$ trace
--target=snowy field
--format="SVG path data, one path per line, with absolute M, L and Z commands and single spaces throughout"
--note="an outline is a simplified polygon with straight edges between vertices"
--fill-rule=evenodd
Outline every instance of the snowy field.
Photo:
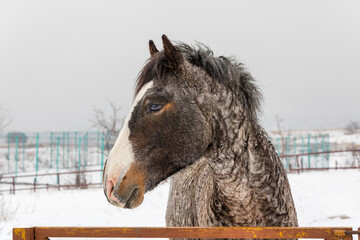
M 169 183 L 164 183 L 146 195 L 143 204 L 139 207 L 132 210 L 120 209 L 108 204 L 101 188 L 82 190 L 64 190 L 60 191 L 54 190 L 48 191 L 44 190 L 35 193 L 29 192 L 19 192 L 14 195 L 5 194 L 0 196 L 0 240 L 12 240 L 12 227 L 46 226 L 114 226 L 118 227 L 135 226 L 165 226 L 165 214 L 168 195 Z M 299 174 L 288 174 L 296 207 L 300 226 L 307 227 L 340 227 L 344 226 L 356 228 L 360 226 L 360 194 L 359 190 L 360 182 L 360 170 L 335 170 L 334 171 L 308 172 Z

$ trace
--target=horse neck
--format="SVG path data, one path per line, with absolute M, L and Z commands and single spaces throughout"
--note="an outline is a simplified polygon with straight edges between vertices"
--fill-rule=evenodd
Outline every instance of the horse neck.
M 265 132 L 257 122 L 257 120 L 249 116 L 240 106 L 239 100 L 233 94 L 223 94 L 215 101 L 223 103 L 217 106 L 213 104 L 216 113 L 212 118 L 212 123 L 214 131 L 214 141 L 208 151 L 204 156 L 211 167 L 214 174 L 214 178 L 218 184 L 230 184 L 238 185 L 241 180 L 245 184 L 253 184 L 257 185 L 257 180 L 269 174 L 270 169 L 276 168 L 281 170 L 281 164 L 276 153 Z
M 193 95 L 197 96 L 196 101 L 201 109 L 207 121 L 211 126 L 213 133 L 213 141 L 208 150 L 203 156 L 211 167 L 215 180 L 222 184 L 229 182 L 236 184 L 235 182 L 244 180 L 250 184 L 257 183 L 257 179 L 270 174 L 272 170 L 284 171 L 279 160 L 274 148 L 268 139 L 267 135 L 257 122 L 257 119 L 246 110 L 241 102 L 247 100 L 240 100 L 233 91 L 224 85 L 216 82 L 204 75 L 204 81 L 196 81 L 190 82 L 194 85 L 187 89 L 195 89 Z
M 227 126 L 222 129 L 227 131 L 221 134 L 221 138 L 217 139 L 207 154 L 208 161 L 218 179 L 226 179 L 226 177 L 233 178 L 236 176 L 240 177 L 243 176 L 249 177 L 260 174 L 264 174 L 263 170 L 265 170 L 265 165 L 275 164 L 276 161 L 274 161 L 277 157 L 274 149 L 263 129 L 253 120 L 242 119 L 243 121 L 231 127 Z

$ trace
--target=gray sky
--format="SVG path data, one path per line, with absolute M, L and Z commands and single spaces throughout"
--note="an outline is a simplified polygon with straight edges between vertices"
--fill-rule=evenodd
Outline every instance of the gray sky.
M 7 130 L 37 131 L 58 130 L 85 130 L 91 127 L 90 121 L 93 117 L 93 106 L 108 108 L 108 101 L 117 101 L 122 107 L 124 116 L 129 110 L 132 98 L 134 81 L 148 56 L 148 40 L 152 38 L 161 49 L 161 36 L 164 32 L 170 39 L 190 43 L 201 42 L 212 48 L 216 55 L 235 56 L 243 63 L 257 80 L 265 96 L 262 121 L 266 128 L 275 128 L 275 115 L 279 115 L 287 126 L 293 129 L 335 128 L 342 127 L 351 120 L 360 121 L 360 109 L 357 105 L 360 101 L 360 1 L 299 0 L 295 1 L 258 1 L 254 0 L 240 1 L 185 1 L 119 1 L 65 0 L 59 1 L 37 0 L 1 0 L 0 5 L 0 101 L 9 111 L 13 119 Z

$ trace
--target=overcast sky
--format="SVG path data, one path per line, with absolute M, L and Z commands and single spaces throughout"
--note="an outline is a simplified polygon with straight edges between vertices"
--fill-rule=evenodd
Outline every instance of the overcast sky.
M 241 1 L 195 1 L 191 0 L 173 1 L 118 1 L 64 0 L 60 1 L 38 0 L 0 0 L 0 103 L 9 110 L 13 122 L 6 130 L 37 131 L 60 130 L 85 130 L 91 127 L 90 121 L 93 117 L 93 106 L 108 109 L 108 101 L 117 101 L 122 107 L 124 116 L 130 108 L 136 76 L 149 56 L 148 49 L 148 40 L 152 38 L 161 49 L 161 36 L 164 32 L 170 39 L 190 43 L 201 42 L 209 46 L 217 55 L 234 56 L 243 63 L 256 79 L 264 94 L 262 125 L 268 129 L 275 128 L 275 115 L 282 117 L 286 126 L 296 129 L 339 128 L 352 120 L 360 121 L 360 19 L 360 1 L 299 0 L 295 1 L 257 1 L 253 0 Z

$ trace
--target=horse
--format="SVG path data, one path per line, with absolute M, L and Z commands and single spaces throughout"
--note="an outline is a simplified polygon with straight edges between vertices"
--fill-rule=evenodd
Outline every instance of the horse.
M 166 225 L 170 227 L 231 227 L 235 226 L 250 227 L 281 226 L 285 227 L 298 226 L 297 216 L 287 176 L 282 164 L 267 134 L 258 122 L 262 100 L 262 93 L 254 79 L 241 63 L 237 62 L 235 58 L 215 57 L 212 51 L 204 45 L 199 43 L 194 46 L 181 43 L 173 44 L 166 35 L 162 35 L 163 50 L 159 51 L 152 40 L 149 41 L 150 57 L 137 78 L 133 103 L 124 125 L 109 154 L 103 172 L 103 189 L 108 201 L 113 205 L 124 208 L 135 208 L 143 202 L 144 194 L 166 179 L 171 179 L 166 218 Z

